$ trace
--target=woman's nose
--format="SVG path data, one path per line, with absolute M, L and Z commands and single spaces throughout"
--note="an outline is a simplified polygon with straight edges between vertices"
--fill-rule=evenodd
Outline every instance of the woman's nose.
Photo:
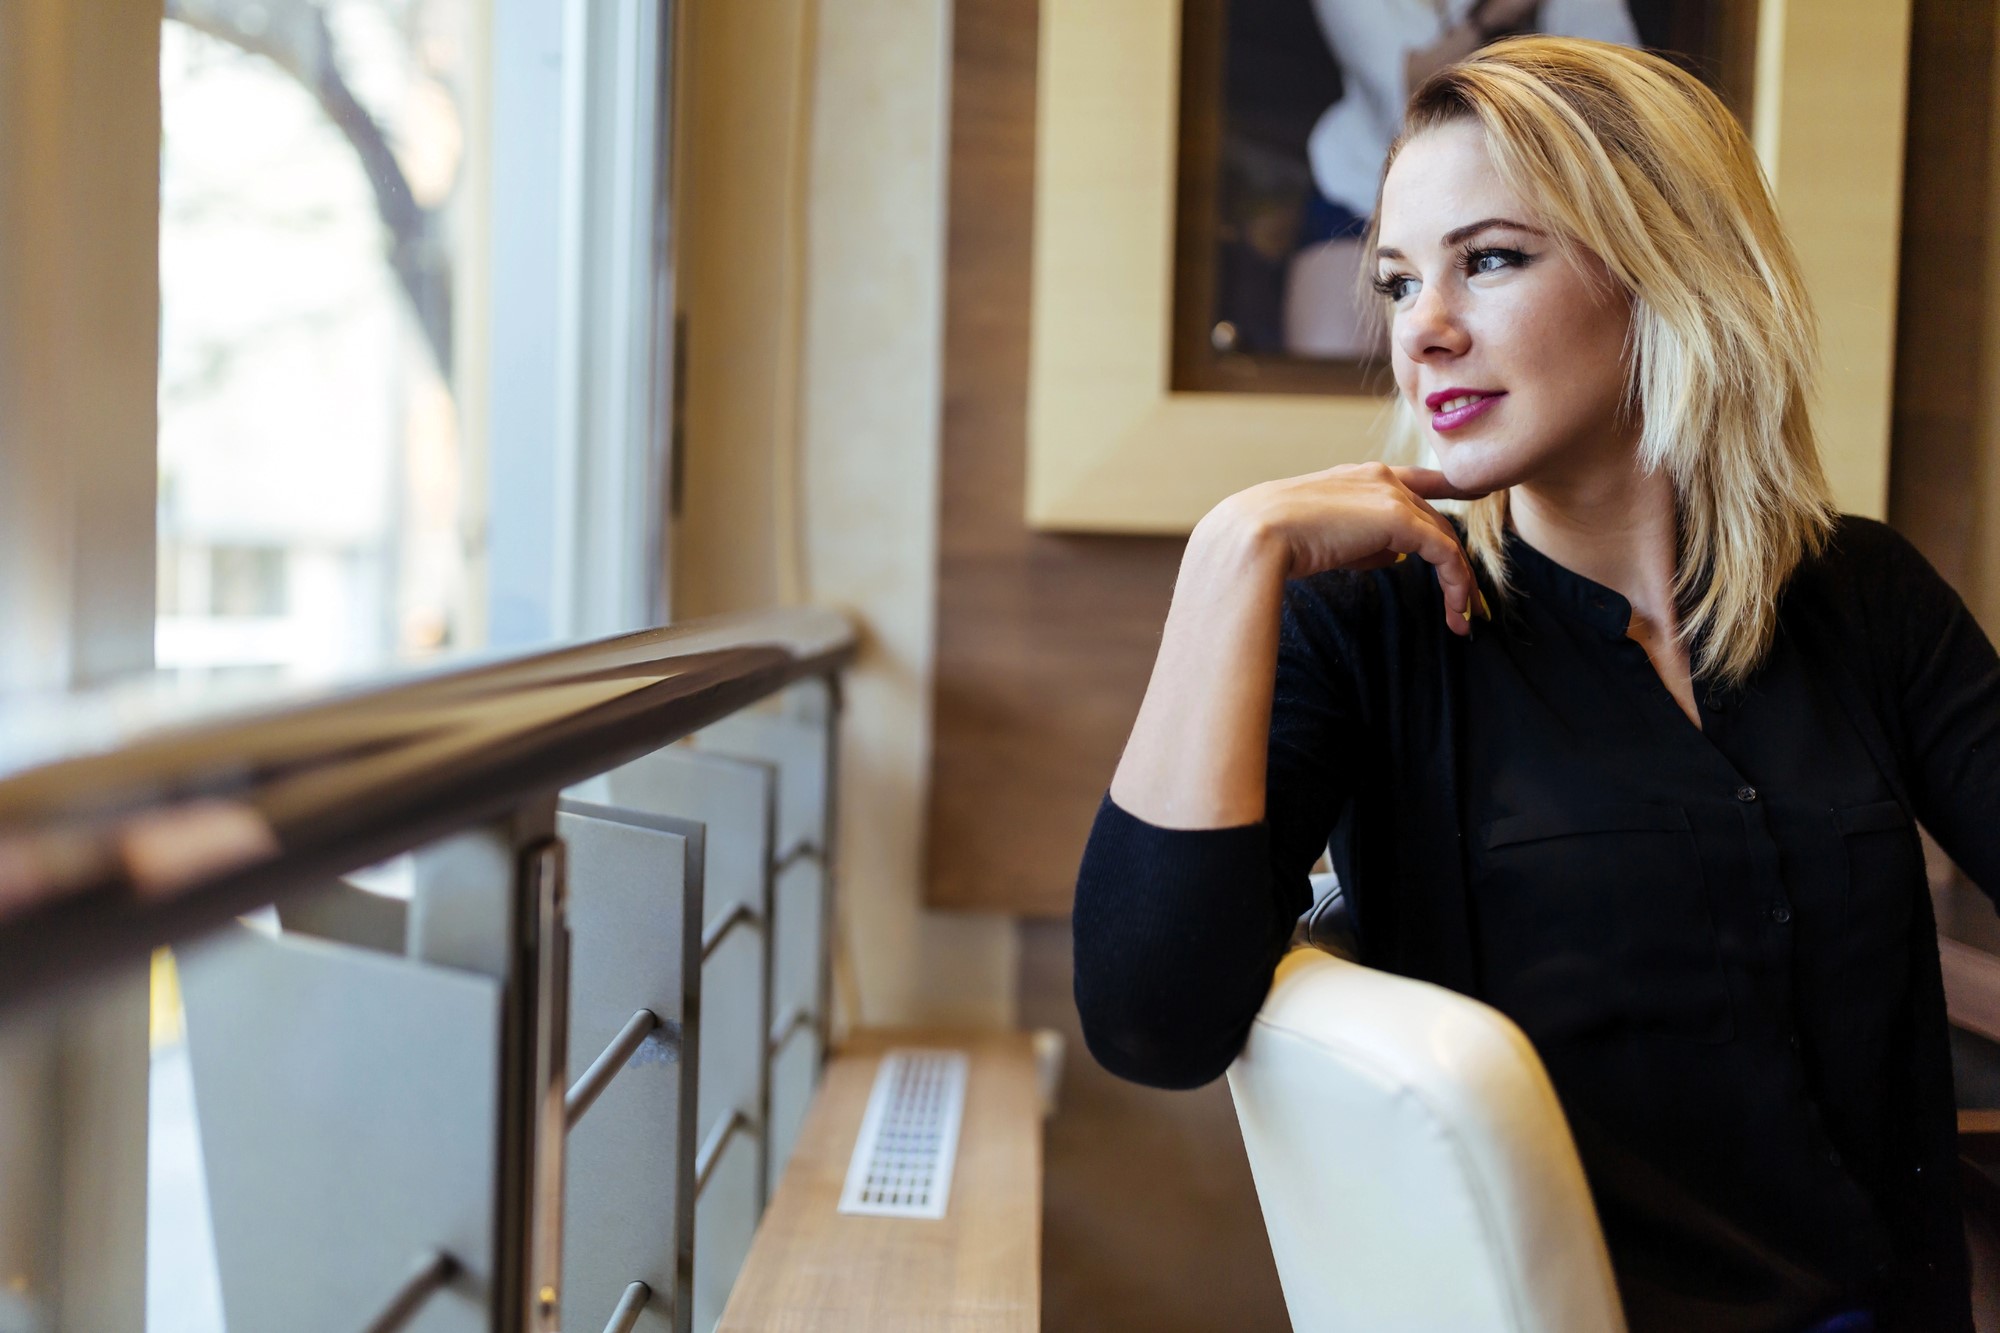
M 1413 300 L 1396 321 L 1395 335 L 1404 354 L 1413 361 L 1460 355 L 1466 350 L 1468 338 L 1462 321 L 1439 282 L 1426 282 L 1420 287 Z

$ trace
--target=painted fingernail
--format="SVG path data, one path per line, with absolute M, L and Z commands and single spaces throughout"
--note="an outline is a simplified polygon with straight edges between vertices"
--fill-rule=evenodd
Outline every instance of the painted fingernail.
M 1398 552 L 1393 563 L 1403 563 L 1408 557 L 1408 553 Z

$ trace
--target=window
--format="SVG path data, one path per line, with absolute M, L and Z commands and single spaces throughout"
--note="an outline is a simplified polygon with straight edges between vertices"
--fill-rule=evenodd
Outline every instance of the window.
M 169 0 L 162 38 L 161 311 L 157 659 L 162 667 L 323 673 L 479 645 L 483 634 L 476 582 L 484 495 L 473 485 L 483 444 L 466 429 L 460 295 L 467 285 L 468 233 L 481 222 L 467 159 L 479 137 L 469 60 L 479 14 L 469 0 Z
M 168 0 L 162 46 L 161 313 L 157 660 L 165 668 L 327 674 L 461 648 L 509 647 L 636 628 L 663 618 L 669 312 L 673 301 L 665 160 L 671 6 L 651 0 Z M 216 601 L 217 552 L 267 550 L 282 573 L 236 574 L 283 593 Z

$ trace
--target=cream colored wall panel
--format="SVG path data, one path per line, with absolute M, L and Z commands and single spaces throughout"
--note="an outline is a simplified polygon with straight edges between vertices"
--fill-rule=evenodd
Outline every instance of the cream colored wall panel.
M 1879 518 L 1886 513 L 1900 231 L 1910 0 L 1765 0 L 1760 16 L 1756 141 L 1816 303 L 1822 331 L 1823 368 L 1817 418 L 1827 472 L 1841 508 Z
M 688 319 L 685 505 L 675 538 L 676 616 L 798 599 L 845 608 L 864 623 L 862 656 L 842 684 L 837 894 L 862 1009 L 839 1017 L 875 1025 L 1012 1025 L 1016 947 L 1010 918 L 924 908 L 922 841 L 930 742 L 935 601 L 950 11 L 948 0 L 689 0 L 682 124 L 687 140 L 681 268 Z
M 808 239 L 802 456 L 806 555 L 814 598 L 859 611 L 868 624 L 862 656 L 847 680 L 839 766 L 838 895 L 860 987 L 863 1022 L 1007 1027 L 1014 1023 L 1015 934 L 1011 918 L 924 908 L 923 847 L 935 637 L 946 186 L 951 28 L 948 0 L 843 0 L 822 14 L 815 79 L 811 228 Z
M 1105 432 L 1054 461 L 1047 468 L 1048 491 L 1036 516 L 1036 526 L 1139 533 L 1184 531 L 1220 498 L 1257 482 L 1378 456 L 1388 446 L 1389 401 L 1358 397 L 1317 398 L 1301 395 L 1174 393 L 1139 405 L 1126 419 L 1107 421 Z M 1106 495 L 1117 495 L 1115 510 L 1104 507 Z M 1078 418 L 1064 423 L 1084 435 Z

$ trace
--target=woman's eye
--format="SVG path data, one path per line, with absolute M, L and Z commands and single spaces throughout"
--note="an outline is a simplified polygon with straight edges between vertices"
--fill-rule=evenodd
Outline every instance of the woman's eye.
M 1484 249 L 1468 254 L 1465 266 L 1468 273 L 1477 274 L 1495 272 L 1505 268 L 1521 266 L 1527 257 L 1518 251 L 1503 249 Z
M 1385 275 L 1375 279 L 1373 285 L 1377 292 L 1390 301 L 1400 301 L 1407 292 L 1406 286 L 1412 279 L 1399 275 Z

